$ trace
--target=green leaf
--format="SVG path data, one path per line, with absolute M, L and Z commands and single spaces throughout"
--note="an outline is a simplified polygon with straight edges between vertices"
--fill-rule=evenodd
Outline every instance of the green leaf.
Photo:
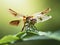
M 37 33 L 31 32 L 27 32 L 24 37 L 24 38 L 21 39 L 24 41 L 33 40 L 37 40 L 50 39 L 59 40 L 60 42 L 60 31 L 50 32 L 51 31 L 47 32 L 44 32 L 40 31 Z
M 20 38 L 17 37 L 12 35 L 7 35 L 9 36 L 5 36 L 1 39 L 0 40 L 0 44 L 8 43 L 11 42 L 12 43 Z
M 59 40 L 60 42 L 60 31 L 52 32 L 54 33 L 50 32 L 47 32 L 37 31 L 37 33 L 35 32 L 20 32 L 15 35 L 10 35 L 6 36 L 1 39 L 0 40 L 0 44 L 8 45 L 8 43 L 14 43 L 16 40 L 17 42 L 22 40 L 23 41 L 36 40 L 41 40 L 48 39 L 52 39 Z
M 54 32 L 49 35 L 47 35 L 49 38 L 54 39 L 60 41 L 60 31 L 55 31 L 57 32 Z
M 39 35 L 39 33 L 38 33 L 30 32 L 26 32 L 22 35 L 21 36 L 22 40 L 25 41 L 34 40 L 38 40 L 49 39 L 47 36 L 43 35 Z M 41 32 L 40 33 L 44 33 L 43 32 L 39 31 Z M 45 31 L 44 34 L 45 33 L 46 33 Z
M 21 40 L 21 36 L 25 34 L 27 32 L 20 32 L 15 35 L 15 36 L 20 38 Z

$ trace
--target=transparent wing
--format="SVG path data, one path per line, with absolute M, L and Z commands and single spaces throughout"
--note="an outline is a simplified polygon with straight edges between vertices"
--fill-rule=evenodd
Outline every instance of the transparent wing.
M 45 9 L 44 11 L 38 12 L 34 14 L 33 15 L 34 18 L 37 19 L 37 22 L 43 22 L 52 18 L 53 17 L 49 15 L 45 15 L 50 11 L 52 10 L 49 8 Z
M 11 9 L 9 9 L 9 12 L 15 16 L 16 17 L 23 17 L 24 15 L 18 13 Z
M 43 16 L 38 18 L 37 21 L 38 22 L 43 22 L 48 20 L 52 18 L 52 16 L 46 15 Z
M 20 20 L 14 20 L 9 23 L 10 24 L 16 26 L 18 26 L 20 22 Z

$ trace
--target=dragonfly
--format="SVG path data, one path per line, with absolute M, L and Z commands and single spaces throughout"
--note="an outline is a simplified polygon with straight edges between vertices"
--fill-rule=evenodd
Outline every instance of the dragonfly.
M 34 25 L 37 23 L 46 21 L 52 18 L 52 16 L 51 15 L 47 15 L 47 13 L 51 11 L 51 8 L 48 8 L 44 10 L 43 11 L 34 13 L 30 16 L 26 16 L 22 14 L 18 13 L 15 11 L 11 9 L 9 9 L 9 11 L 13 16 L 18 18 L 22 17 L 22 19 L 24 23 L 23 27 L 21 31 L 25 31 L 24 30 L 28 31 L 33 30 L 37 30 L 36 26 Z M 19 20 L 13 20 L 8 23 L 15 26 L 18 26 L 21 21 Z

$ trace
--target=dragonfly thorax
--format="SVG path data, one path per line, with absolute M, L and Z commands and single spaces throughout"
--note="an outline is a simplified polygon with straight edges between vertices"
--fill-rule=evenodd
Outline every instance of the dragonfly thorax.
M 31 26 L 31 24 L 34 25 L 37 21 L 37 20 L 31 17 L 27 17 L 26 19 L 26 23 L 30 24 Z

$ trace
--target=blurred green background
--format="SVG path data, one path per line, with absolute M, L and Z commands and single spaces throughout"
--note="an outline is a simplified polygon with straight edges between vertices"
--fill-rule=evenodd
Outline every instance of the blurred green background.
M 24 14 L 24 15 L 30 15 L 36 12 L 39 12 L 49 7 L 52 9 L 51 12 L 48 13 L 47 15 L 50 15 L 54 18 L 51 19 L 42 23 L 39 23 L 35 25 L 38 28 L 38 30 L 40 30 L 40 31 L 52 31 L 53 32 L 56 31 L 60 29 L 60 0 L 0 0 L 0 38 L 6 35 L 5 35 L 14 34 L 18 33 L 22 29 L 23 23 L 22 23 L 22 20 L 18 27 L 9 25 L 9 23 L 11 20 L 20 19 L 13 16 L 12 14 L 10 14 L 8 9 L 10 8 L 16 11 L 16 12 Z M 50 43 L 51 42 L 51 44 L 50 45 L 52 44 L 52 42 L 55 43 L 56 42 L 56 44 L 53 45 L 58 45 L 58 41 L 57 42 L 55 40 L 46 40 L 46 41 L 42 40 L 41 41 L 33 41 L 31 42 L 31 41 L 27 43 L 27 42 L 22 42 L 22 45 L 26 44 L 25 45 L 36 45 L 39 44 L 39 45 L 41 44 L 41 45 L 43 45 L 43 43 L 45 44 L 46 43 L 46 45 L 47 45 L 47 42 L 49 42 Z M 34 44 L 31 43 L 33 42 Z M 52 41 L 52 42 L 51 42 Z M 21 44 L 21 43 L 20 44 Z

